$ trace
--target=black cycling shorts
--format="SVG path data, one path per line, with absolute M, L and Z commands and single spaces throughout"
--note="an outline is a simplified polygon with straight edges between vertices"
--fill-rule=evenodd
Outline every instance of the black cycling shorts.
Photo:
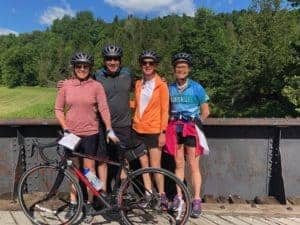
M 183 138 L 182 133 L 177 133 L 177 144 L 184 144 L 185 146 L 192 147 L 196 147 L 196 138 L 193 136 L 188 136 L 184 137 Z
M 80 153 L 89 155 L 93 156 L 97 156 L 98 145 L 99 139 L 99 133 L 97 133 L 89 136 L 81 137 L 81 139 L 79 145 L 76 147 L 75 152 L 79 152 Z M 68 149 L 67 154 L 69 157 L 73 157 L 72 152 L 73 151 L 69 150 Z
M 133 138 L 140 142 L 144 143 L 146 146 L 148 150 L 152 148 L 159 148 L 159 140 L 158 142 L 159 136 L 161 134 L 147 134 L 139 133 L 134 130 L 133 131 Z

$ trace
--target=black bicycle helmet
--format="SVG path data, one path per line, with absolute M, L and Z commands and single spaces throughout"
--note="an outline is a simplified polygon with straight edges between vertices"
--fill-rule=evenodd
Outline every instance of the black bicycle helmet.
M 146 50 L 142 52 L 139 56 L 139 60 L 140 64 L 144 59 L 148 58 L 146 59 L 152 59 L 155 61 L 153 62 L 159 63 L 160 59 L 160 58 L 156 52 L 152 50 Z
M 122 48 L 116 45 L 110 44 L 105 46 L 104 46 L 102 50 L 102 54 L 104 58 L 109 57 L 114 57 L 121 58 L 123 56 L 123 52 Z
M 174 55 L 173 55 L 172 59 L 172 63 L 174 66 L 178 63 L 181 62 L 185 62 L 190 65 L 192 65 L 192 56 L 190 54 L 183 52 L 179 52 L 181 53 L 178 53 Z
M 71 63 L 74 67 L 74 65 L 80 63 L 84 63 L 88 64 L 92 66 L 94 62 L 93 58 L 94 57 L 86 53 L 80 52 L 76 52 L 71 58 Z

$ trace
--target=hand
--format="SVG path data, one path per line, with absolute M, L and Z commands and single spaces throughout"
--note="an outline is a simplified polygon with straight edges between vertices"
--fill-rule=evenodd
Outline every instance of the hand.
M 64 137 L 71 133 L 68 129 L 63 129 L 63 135 Z
M 159 137 L 158 142 L 159 147 L 163 147 L 164 146 L 166 141 L 166 137 L 165 133 L 160 133 Z
M 120 142 L 119 138 L 116 136 L 113 130 L 114 129 L 107 129 L 106 132 L 107 139 L 107 143 L 109 143 L 110 140 L 114 142 L 115 143 Z

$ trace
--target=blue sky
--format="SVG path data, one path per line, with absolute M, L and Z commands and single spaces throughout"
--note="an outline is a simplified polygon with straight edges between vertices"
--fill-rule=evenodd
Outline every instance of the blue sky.
M 49 26 L 51 26 L 52 22 L 55 18 L 60 18 L 64 15 L 74 15 L 79 11 L 87 10 L 92 11 L 95 17 L 100 18 L 108 22 L 112 21 L 112 20 L 116 14 L 120 18 L 125 18 L 129 13 L 139 17 L 143 17 L 147 16 L 151 18 L 153 17 L 167 15 L 172 13 L 179 14 L 185 13 L 185 14 L 193 16 L 195 9 L 203 6 L 211 9 L 217 12 L 230 12 L 234 10 L 246 9 L 252 0 L 100 0 L 25 0 L 0 0 L 0 34 L 13 33 L 19 33 L 30 32 L 34 30 L 44 30 Z

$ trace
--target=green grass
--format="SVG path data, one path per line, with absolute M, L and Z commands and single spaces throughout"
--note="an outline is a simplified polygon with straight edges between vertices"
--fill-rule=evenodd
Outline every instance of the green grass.
M 56 93 L 56 88 L 32 87 L 19 87 L 10 89 L 5 87 L 0 87 L 0 119 L 17 118 L 55 118 L 54 112 L 54 108 Z

